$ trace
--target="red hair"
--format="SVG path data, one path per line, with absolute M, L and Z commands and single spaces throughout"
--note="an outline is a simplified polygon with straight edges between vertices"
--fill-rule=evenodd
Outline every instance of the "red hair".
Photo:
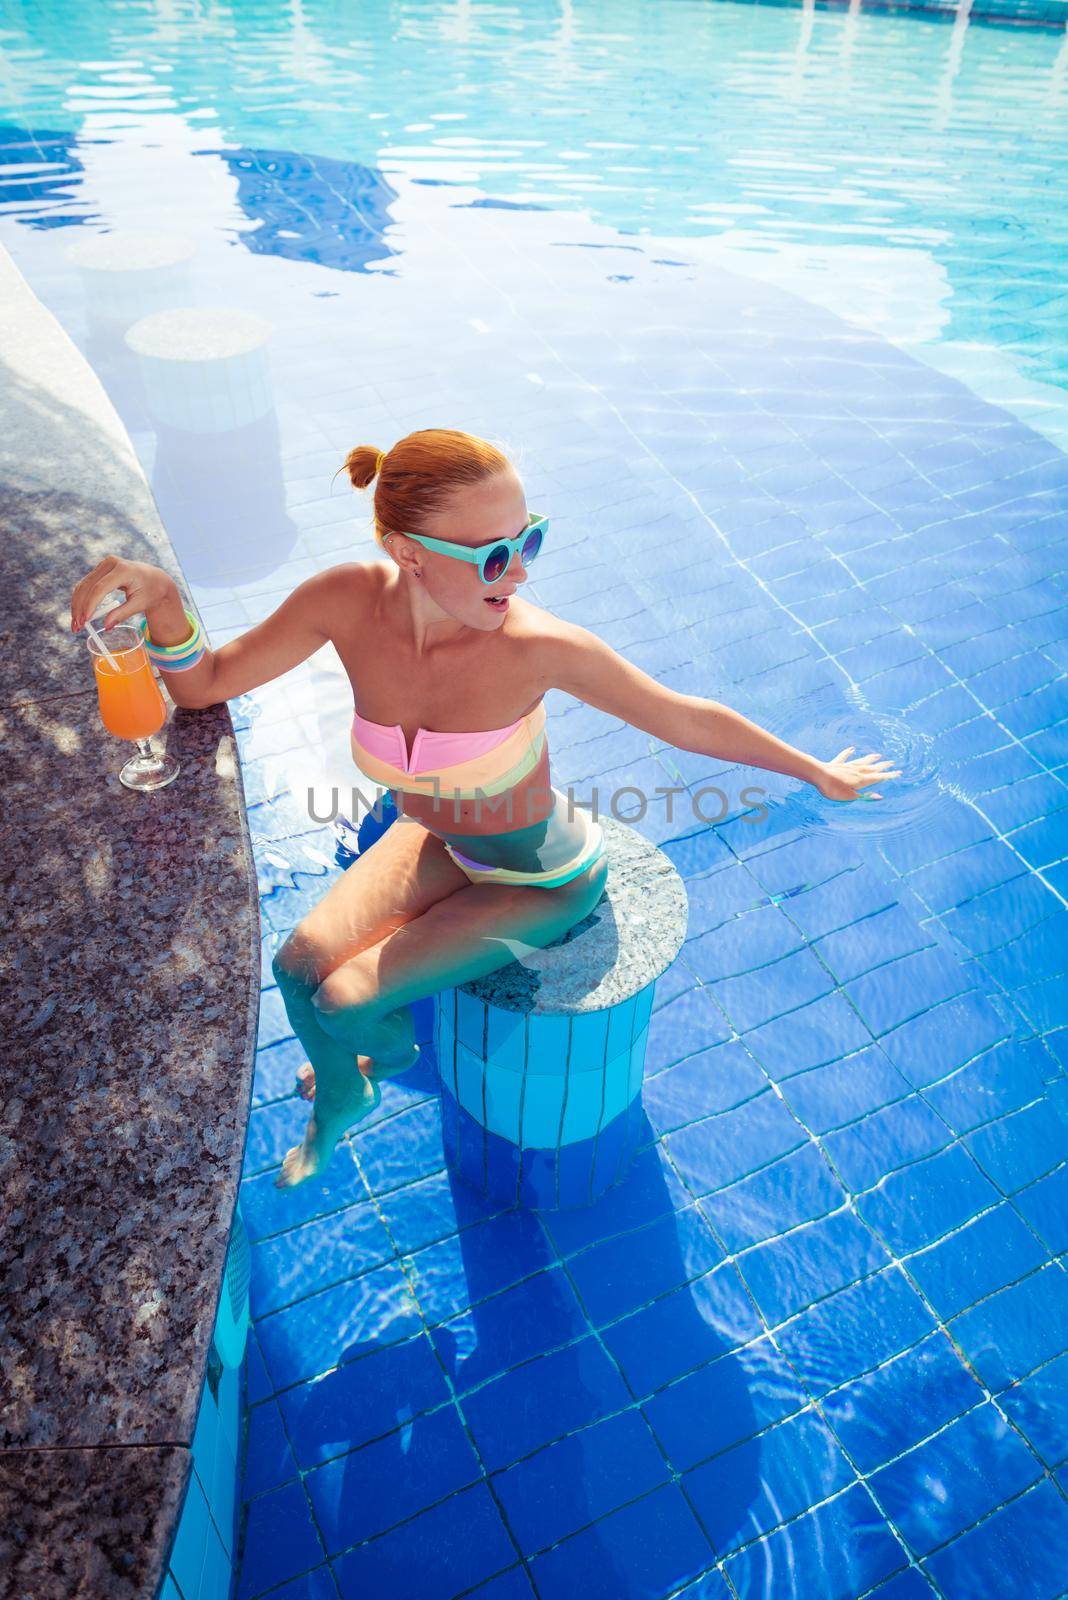
M 366 490 L 375 479 L 374 506 L 375 537 L 381 546 L 388 532 L 423 532 L 425 521 L 443 510 L 456 491 L 496 475 L 511 465 L 508 457 L 496 445 L 480 437 L 460 430 L 431 428 L 412 432 L 393 445 L 378 468 L 379 450 L 369 445 L 359 445 L 349 451 L 344 464 L 354 488 Z

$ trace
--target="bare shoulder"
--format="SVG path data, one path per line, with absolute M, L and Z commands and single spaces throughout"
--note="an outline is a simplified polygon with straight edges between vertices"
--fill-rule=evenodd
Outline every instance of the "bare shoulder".
M 553 687 L 682 748 L 691 748 L 687 741 L 695 700 L 664 685 L 629 660 L 593 631 L 532 606 L 528 636 L 530 667 L 543 693 Z
M 528 664 L 544 690 L 558 685 L 558 674 L 563 662 L 575 655 L 581 655 L 587 639 L 597 643 L 596 638 L 586 630 L 517 595 L 510 609 L 507 621 L 508 635 L 523 645 Z
M 324 618 L 331 639 L 350 633 L 354 622 L 364 622 L 376 603 L 387 573 L 387 563 L 372 561 L 349 561 L 323 569 L 314 579 L 324 610 Z
M 519 593 L 513 596 L 504 627 L 501 631 L 503 636 L 528 646 L 539 646 L 560 636 L 559 630 L 567 625 L 550 612 L 528 600 Z

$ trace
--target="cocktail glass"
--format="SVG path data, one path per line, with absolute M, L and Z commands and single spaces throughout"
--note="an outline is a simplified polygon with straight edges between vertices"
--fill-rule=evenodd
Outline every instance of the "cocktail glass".
M 97 639 L 90 635 L 87 642 L 95 674 L 101 718 L 106 729 L 117 737 L 133 740 L 138 750 L 124 765 L 117 776 L 126 787 L 141 791 L 155 790 L 172 782 L 181 770 L 179 761 L 170 753 L 156 754 L 149 743 L 150 736 L 162 728 L 166 719 L 166 708 L 138 629 L 130 624 L 117 624 L 106 632 L 106 647 L 115 664 L 108 661 Z

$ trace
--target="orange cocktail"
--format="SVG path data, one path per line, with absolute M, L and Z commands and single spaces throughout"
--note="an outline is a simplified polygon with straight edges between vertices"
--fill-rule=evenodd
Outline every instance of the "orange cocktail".
M 116 650 L 110 641 L 107 647 L 120 670 L 115 670 L 102 655 L 95 655 L 93 660 L 101 718 L 106 729 L 117 737 L 134 740 L 145 738 L 159 731 L 166 718 L 165 705 L 143 645 L 139 643 L 134 649 Z
M 93 664 L 100 714 L 105 728 L 117 737 L 134 741 L 137 749 L 117 775 L 125 787 L 142 791 L 158 789 L 172 782 L 181 770 L 178 760 L 168 752 L 159 754 L 150 747 L 149 737 L 162 729 L 166 720 L 166 707 L 138 629 L 128 624 L 117 624 L 98 637 L 90 636 L 87 642 Z

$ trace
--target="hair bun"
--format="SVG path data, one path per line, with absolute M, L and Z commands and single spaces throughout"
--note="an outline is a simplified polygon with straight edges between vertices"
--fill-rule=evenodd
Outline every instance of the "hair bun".
M 368 488 L 378 472 L 378 463 L 382 453 L 370 445 L 359 445 L 350 450 L 345 458 L 344 467 L 354 488 L 362 490 Z

